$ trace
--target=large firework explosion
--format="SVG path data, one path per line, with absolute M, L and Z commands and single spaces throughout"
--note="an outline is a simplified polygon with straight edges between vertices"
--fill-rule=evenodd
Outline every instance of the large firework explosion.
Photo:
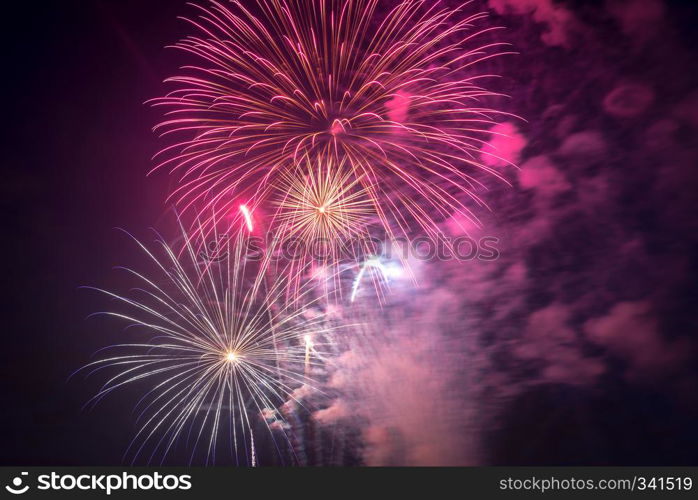
M 518 55 L 492 58 L 450 76 L 502 75 L 479 83 L 511 97 L 482 97 L 482 106 L 514 113 L 526 121 L 499 117 L 482 148 L 480 161 L 506 175 L 512 187 L 466 163 L 458 165 L 486 185 L 473 191 L 489 205 L 485 211 L 454 185 L 452 192 L 480 218 L 480 228 L 457 212 L 447 218 L 428 210 L 452 245 L 441 249 L 422 230 L 391 241 L 381 219 L 365 181 L 333 157 L 330 178 L 349 185 L 370 213 L 351 223 L 379 242 L 376 250 L 344 254 L 334 267 L 310 255 L 300 276 L 282 258 L 267 265 L 257 304 L 278 278 L 284 288 L 272 310 L 295 300 L 291 278 L 314 289 L 294 311 L 322 314 L 334 324 L 361 323 L 324 340 L 313 327 L 296 335 L 293 352 L 295 376 L 313 379 L 281 399 L 259 386 L 273 403 L 262 412 L 246 397 L 250 428 L 238 425 L 238 452 L 229 448 L 228 408 L 223 408 L 215 450 L 216 464 L 299 465 L 665 465 L 698 464 L 698 345 L 698 142 L 698 72 L 692 72 L 698 46 L 698 2 L 639 0 L 424 0 L 420 9 L 460 8 L 449 22 L 486 10 L 489 17 L 474 21 L 474 29 L 505 25 L 462 44 L 465 50 L 500 40 L 511 41 Z M 142 424 L 140 397 L 159 385 L 166 373 L 140 378 L 99 396 L 97 406 L 84 413 L 79 408 L 127 365 L 96 364 L 65 383 L 69 373 L 95 360 L 160 352 L 140 346 L 164 335 L 132 320 L 103 315 L 84 321 L 89 312 L 108 311 L 161 325 L 146 312 L 103 293 L 74 289 L 90 284 L 144 304 L 172 320 L 170 307 L 132 287 L 145 288 L 138 277 L 110 267 L 121 264 L 136 270 L 173 297 L 182 298 L 176 286 L 130 238 L 109 228 L 122 226 L 135 235 L 170 270 L 169 256 L 147 229 L 154 226 L 194 281 L 198 273 L 183 249 L 175 211 L 191 235 L 197 215 L 210 220 L 209 197 L 186 203 L 164 202 L 185 172 L 172 162 L 146 178 L 145 173 L 181 152 L 178 146 L 152 161 L 158 150 L 197 138 L 197 130 L 176 132 L 161 139 L 147 130 L 175 108 L 142 103 L 184 86 L 161 81 L 170 75 L 211 77 L 181 64 L 215 69 L 214 63 L 182 50 L 161 47 L 189 35 L 213 38 L 176 15 L 188 16 L 225 41 L 190 1 L 213 11 L 211 0 L 86 0 L 13 3 L 3 58 L 6 69 L 2 196 L 5 236 L 2 366 L 1 459 L 5 465 L 99 464 L 116 466 L 130 462 L 143 441 L 141 434 L 123 461 L 122 455 Z M 200 266 L 222 271 L 228 265 L 218 249 L 239 236 L 252 243 L 285 231 L 298 235 L 303 214 L 320 223 L 311 195 L 328 153 L 305 151 L 261 185 L 247 178 L 230 194 L 228 211 L 193 242 Z M 210 425 L 194 447 L 206 407 L 167 452 L 167 465 L 206 464 Z M 402 0 L 379 0 L 356 57 Z M 414 117 L 409 90 L 378 113 L 402 124 Z M 398 205 L 410 188 L 377 163 L 386 177 L 383 207 Z M 166 438 L 150 462 L 156 466 L 171 437 L 163 423 L 135 459 L 145 465 L 159 439 Z M 238 0 L 271 33 L 277 33 L 257 0 Z M 263 264 L 246 260 L 241 292 L 250 291 Z M 302 208 L 283 204 L 293 183 Z M 225 491 L 235 495 L 243 488 L 232 476 Z M 216 0 L 229 11 L 241 13 L 229 0 Z M 392 249 L 406 240 L 410 257 Z M 446 186 L 437 176 L 423 172 L 425 180 Z M 400 233 L 397 217 L 388 221 L 393 233 Z M 263 482 L 254 489 L 267 494 L 272 488 Z M 319 0 L 292 3 L 311 9 Z M 407 156 L 400 165 L 418 172 Z
M 421 0 L 403 0 L 386 12 L 380 11 L 378 0 L 256 0 L 249 7 L 238 1 L 224 3 L 213 1 L 209 7 L 198 6 L 199 16 L 189 20 L 200 33 L 180 41 L 176 47 L 194 56 L 197 63 L 183 67 L 181 74 L 168 80 L 174 89 L 153 103 L 165 110 L 167 118 L 155 128 L 163 135 L 177 140 L 160 152 L 157 168 L 166 168 L 179 176 L 180 184 L 171 195 L 182 211 L 191 208 L 235 212 L 241 199 L 251 199 L 258 205 L 306 158 L 346 164 L 353 183 L 361 184 L 387 234 L 407 235 L 417 231 L 438 235 L 437 222 L 457 212 L 473 220 L 468 200 L 483 204 L 473 189 L 479 184 L 478 172 L 500 175 L 479 161 L 483 132 L 489 128 L 498 112 L 484 108 L 479 99 L 494 94 L 479 85 L 490 76 L 476 73 L 479 62 L 503 54 L 503 43 L 480 41 L 497 27 L 476 27 L 486 14 L 465 15 L 461 7 L 454 9 Z
M 139 287 L 127 296 L 101 290 L 123 307 L 118 311 L 102 313 L 127 321 L 130 328 L 137 327 L 144 337 L 140 342 L 112 346 L 103 350 L 99 358 L 82 369 L 92 373 L 105 370 L 113 373 L 91 401 L 96 402 L 123 386 L 137 386 L 145 392 L 136 406 L 140 428 L 125 454 L 128 459 L 164 460 L 170 452 L 183 442 L 191 452 L 191 460 L 204 460 L 207 464 L 227 455 L 240 463 L 255 464 L 253 429 L 262 418 L 279 449 L 286 449 L 290 440 L 277 407 L 295 398 L 294 392 L 303 386 L 310 391 L 316 383 L 310 377 L 313 364 L 319 362 L 323 348 L 331 339 L 334 329 L 328 325 L 307 289 L 288 299 L 281 279 L 267 280 L 268 259 L 248 253 L 244 238 L 222 239 L 213 252 L 202 250 L 197 233 L 182 230 L 182 242 L 173 246 L 158 238 L 155 251 L 136 241 L 160 275 L 152 276 L 129 269 L 124 269 L 140 282 Z
M 485 132 L 498 113 L 479 104 L 479 99 L 494 94 L 479 85 L 489 75 L 476 74 L 477 63 L 502 54 L 502 42 L 477 42 L 495 28 L 476 29 L 484 14 L 464 15 L 461 8 L 453 9 L 419 0 L 404 0 L 381 14 L 378 0 L 258 0 L 247 7 L 237 0 L 224 4 L 214 0 L 190 21 L 201 32 L 176 44 L 199 61 L 183 68 L 181 75 L 168 79 L 175 89 L 153 103 L 166 110 L 167 119 L 155 128 L 175 142 L 159 152 L 157 168 L 168 168 L 180 178 L 172 197 L 179 209 L 196 215 L 192 226 L 181 224 L 183 244 L 177 249 L 161 241 L 162 258 L 139 244 L 163 274 L 164 283 L 132 270 L 145 286 L 137 298 L 107 293 L 132 311 L 108 313 L 143 327 L 149 336 L 144 342 L 113 346 L 105 352 L 117 352 L 88 365 L 88 370 L 117 370 L 94 398 L 96 402 L 120 387 L 150 383 L 138 404 L 141 426 L 126 454 L 132 459 L 162 460 L 180 445 L 191 450 L 191 461 L 214 462 L 224 447 L 239 463 L 256 464 L 253 427 L 263 420 L 278 451 L 303 449 L 282 416 L 291 404 L 301 406 L 313 386 L 312 375 L 325 369 L 325 346 L 328 354 L 341 354 L 351 342 L 337 342 L 324 312 L 369 296 L 361 289 L 372 283 L 378 297 L 407 272 L 401 264 L 384 259 L 371 231 L 387 239 L 418 234 L 439 236 L 439 222 L 456 214 L 476 223 L 468 205 L 482 202 L 475 193 L 480 173 L 500 175 L 479 160 Z M 256 232 L 269 236 L 258 250 L 263 255 L 252 263 L 244 242 Z M 278 256 L 292 240 L 301 244 L 302 253 Z M 339 280 L 349 268 L 349 288 Z

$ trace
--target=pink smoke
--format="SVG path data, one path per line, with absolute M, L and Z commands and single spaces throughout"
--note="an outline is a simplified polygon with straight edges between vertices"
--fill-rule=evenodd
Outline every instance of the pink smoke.
M 387 101 L 385 105 L 387 109 L 389 119 L 394 122 L 401 123 L 407 120 L 411 98 L 406 92 L 398 91 L 393 98 Z
M 520 158 L 522 151 L 527 144 L 526 138 L 520 133 L 515 125 L 505 122 L 494 126 L 490 131 L 492 134 L 491 140 L 483 146 L 481 153 L 481 160 L 486 165 L 494 167 L 500 167 L 517 164 Z

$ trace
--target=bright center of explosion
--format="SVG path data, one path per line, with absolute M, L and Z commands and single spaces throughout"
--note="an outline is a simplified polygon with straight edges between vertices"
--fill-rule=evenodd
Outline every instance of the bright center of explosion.
M 229 351 L 226 355 L 226 360 L 231 363 L 236 362 L 239 358 L 237 354 L 233 351 Z
M 329 131 L 330 134 L 335 137 L 345 131 L 344 127 L 341 122 L 340 120 L 335 119 L 331 125 Z

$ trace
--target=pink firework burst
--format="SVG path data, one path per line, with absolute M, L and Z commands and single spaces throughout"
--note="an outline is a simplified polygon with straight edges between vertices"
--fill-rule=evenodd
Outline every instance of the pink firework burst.
M 457 212 L 473 220 L 469 202 L 482 203 L 475 193 L 478 172 L 500 175 L 479 161 L 482 133 L 493 125 L 498 112 L 482 107 L 481 98 L 495 94 L 479 86 L 486 75 L 475 73 L 479 63 L 504 53 L 504 43 L 487 41 L 497 27 L 475 28 L 487 14 L 464 15 L 463 8 L 449 8 L 438 2 L 403 0 L 381 11 L 379 0 L 257 0 L 249 3 L 212 1 L 208 7 L 197 6 L 200 15 L 189 21 L 200 31 L 175 45 L 198 59 L 198 64 L 183 67 L 180 75 L 168 79 L 175 89 L 153 103 L 166 109 L 166 119 L 155 128 L 162 134 L 179 138 L 160 152 L 157 168 L 167 168 L 181 178 L 172 196 L 181 209 L 238 211 L 240 196 L 261 205 L 280 181 L 305 158 L 332 158 L 335 164 L 346 164 L 371 201 L 377 222 L 390 234 L 407 234 L 416 229 L 435 235 L 438 221 Z

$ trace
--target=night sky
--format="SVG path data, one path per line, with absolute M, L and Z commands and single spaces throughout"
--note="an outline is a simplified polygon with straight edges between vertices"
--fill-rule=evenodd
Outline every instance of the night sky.
M 501 258 L 495 262 L 447 263 L 430 272 L 420 291 L 408 292 L 419 305 L 392 323 L 391 349 L 376 348 L 382 366 L 391 366 L 396 351 L 424 362 L 424 373 L 444 381 L 437 387 L 423 386 L 429 396 L 417 401 L 400 394 L 399 372 L 388 375 L 371 368 L 352 366 L 353 376 L 398 387 L 382 400 L 381 418 L 348 419 L 346 412 L 372 398 L 357 393 L 328 405 L 343 412 L 317 414 L 318 425 L 330 422 L 354 442 L 353 456 L 332 459 L 352 464 L 640 465 L 698 465 L 698 378 L 696 370 L 698 290 L 698 75 L 696 63 L 698 9 L 691 2 L 629 1 L 568 2 L 491 0 L 492 22 L 506 27 L 503 36 L 520 53 L 495 63 L 498 90 L 510 95 L 496 106 L 521 117 L 503 125 L 512 139 L 497 146 L 521 168 L 506 174 L 512 186 L 497 184 L 484 194 L 493 211 L 482 214 L 486 234 L 501 238 Z M 5 220 L 3 308 L 0 391 L 0 464 L 5 465 L 118 465 L 136 427 L 128 390 L 108 398 L 91 410 L 82 410 L 100 381 L 70 376 L 100 348 L 123 338 L 123 324 L 89 314 L 109 307 L 108 300 L 80 286 L 125 290 L 131 284 L 112 267 L 138 264 L 139 255 L 117 226 L 149 240 L 151 226 L 169 233 L 175 228 L 164 201 L 175 179 L 161 173 L 145 177 L 162 142 L 150 131 L 161 115 L 144 102 L 163 93 L 162 79 L 176 72 L 183 55 L 165 48 L 189 32 L 177 16 L 190 12 L 183 1 L 176 0 L 31 2 L 14 6 L 2 29 L 5 109 L 0 200 Z M 421 357 L 401 343 L 400 332 L 410 333 L 407 323 L 438 326 L 427 331 L 444 341 Z M 447 414 L 429 436 L 400 421 L 402 413 L 426 420 Z M 396 297 L 387 308 L 404 307 Z

